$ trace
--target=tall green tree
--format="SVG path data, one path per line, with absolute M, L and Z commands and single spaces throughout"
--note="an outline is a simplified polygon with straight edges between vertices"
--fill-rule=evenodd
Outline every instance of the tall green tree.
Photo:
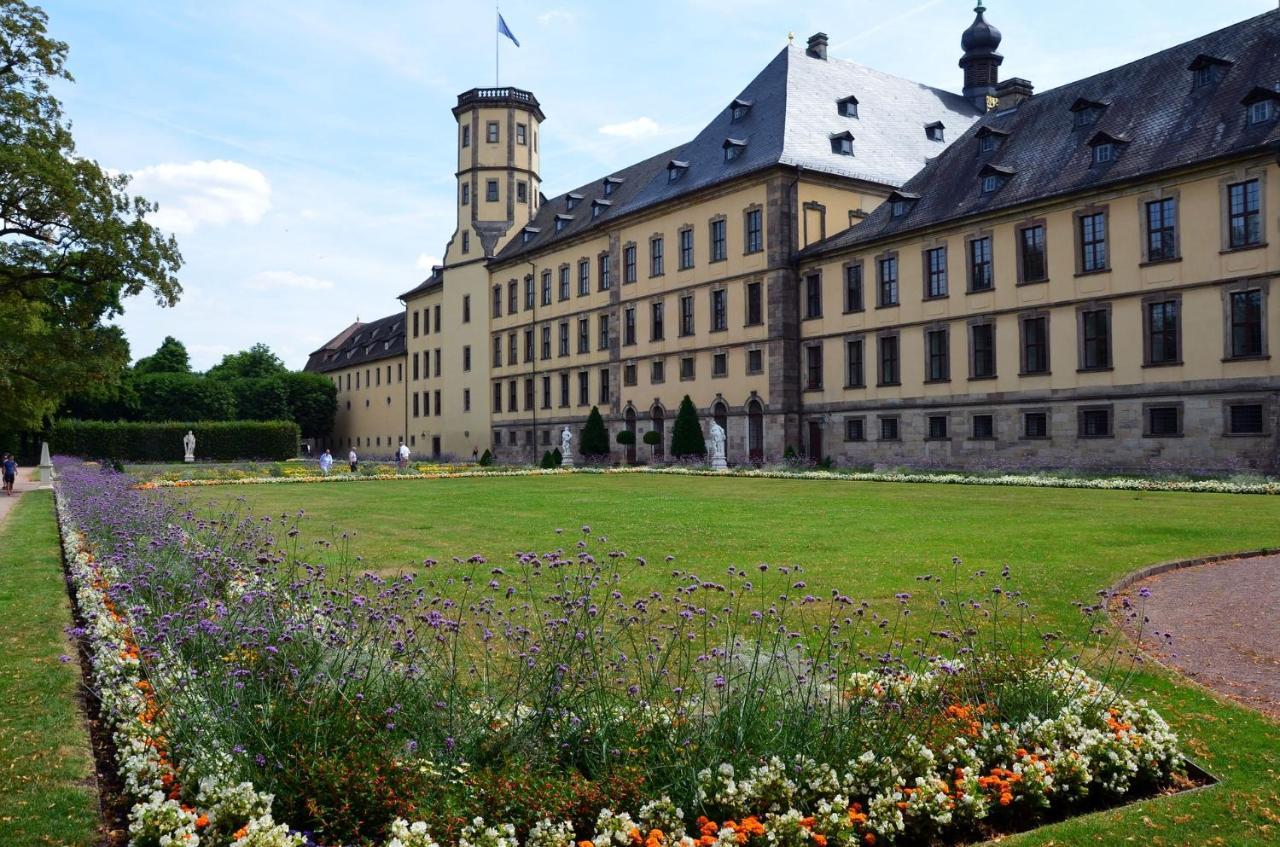
M 707 454 L 704 436 L 698 417 L 697 411 L 689 395 L 685 395 L 681 402 L 672 430 L 671 452 L 676 459 L 703 457 Z
M 225 355 L 222 360 L 208 371 L 208 376 L 219 379 L 258 379 L 286 374 L 287 369 L 283 361 L 264 343 L 257 343 L 247 350 Z
M 302 371 L 289 373 L 281 377 L 285 387 L 291 417 L 299 425 L 303 438 L 319 438 L 329 436 L 333 430 L 337 407 L 336 388 L 330 379 L 320 374 Z
M 70 392 L 91 382 L 118 380 L 129 351 L 122 333 L 105 322 L 123 311 L 124 298 L 149 292 L 163 305 L 175 304 L 181 290 L 175 275 L 182 262 L 176 241 L 153 228 L 145 218 L 157 207 L 127 193 L 128 175 L 112 175 L 77 151 L 69 124 L 49 86 L 53 80 L 72 80 L 65 68 L 67 45 L 48 36 L 46 13 L 22 0 L 0 0 L 0 340 L 0 395 L 0 428 L 38 428 Z
M 188 351 L 182 342 L 171 336 L 166 336 L 153 355 L 141 358 L 134 366 L 134 373 L 138 374 L 161 373 L 190 373 L 191 369 Z
M 600 412 L 597 406 L 593 406 L 582 431 L 579 450 L 583 457 L 605 457 L 610 453 L 610 447 L 608 433 Z

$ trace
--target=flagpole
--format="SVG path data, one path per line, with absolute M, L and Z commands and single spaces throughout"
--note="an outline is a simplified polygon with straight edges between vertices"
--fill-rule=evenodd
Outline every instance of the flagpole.
M 494 24 L 495 46 L 495 88 L 500 87 L 499 66 L 499 58 L 500 50 L 499 39 L 500 35 L 499 30 L 500 8 L 497 2 L 495 2 L 495 20 Z

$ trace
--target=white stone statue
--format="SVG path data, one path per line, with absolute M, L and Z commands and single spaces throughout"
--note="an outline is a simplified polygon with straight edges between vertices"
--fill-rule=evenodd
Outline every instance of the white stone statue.
M 714 470 L 727 470 L 727 464 L 725 452 L 726 438 L 726 431 L 713 419 L 710 426 L 711 432 L 711 465 Z
M 194 451 L 196 442 L 193 432 L 190 429 L 183 439 L 184 453 L 184 462 L 191 463 L 195 461 Z
M 562 429 L 561 440 L 562 467 L 573 467 L 574 463 L 571 449 L 572 433 L 567 425 Z

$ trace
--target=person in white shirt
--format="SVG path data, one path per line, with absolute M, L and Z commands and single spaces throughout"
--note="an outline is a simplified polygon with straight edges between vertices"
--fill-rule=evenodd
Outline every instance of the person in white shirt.
M 321 471 L 324 476 L 328 476 L 333 463 L 333 458 L 329 450 L 327 448 L 321 455 L 319 459 L 319 463 Z
M 355 449 L 350 449 L 348 457 L 350 473 L 356 473 L 358 466 L 358 459 Z
M 400 468 L 403 469 L 407 468 L 409 460 L 410 452 L 408 445 L 402 442 L 398 450 L 398 455 Z

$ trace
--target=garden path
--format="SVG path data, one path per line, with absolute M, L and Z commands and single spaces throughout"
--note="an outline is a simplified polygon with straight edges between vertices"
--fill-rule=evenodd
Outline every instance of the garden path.
M 39 487 L 39 483 L 30 479 L 34 469 L 30 468 L 19 468 L 12 496 L 6 496 L 0 492 L 0 522 L 4 519 L 12 507 L 17 503 L 24 492 L 35 490 Z
M 1152 593 L 1145 601 L 1146 624 L 1142 641 L 1143 649 L 1205 686 L 1271 716 L 1280 718 L 1280 613 L 1280 554 L 1229 560 L 1168 571 L 1133 585 L 1125 591 L 1134 597 L 1144 587 Z

